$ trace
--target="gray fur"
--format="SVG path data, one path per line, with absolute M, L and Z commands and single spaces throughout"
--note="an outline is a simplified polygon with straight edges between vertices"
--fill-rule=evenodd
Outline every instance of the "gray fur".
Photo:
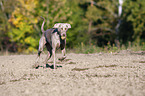
M 56 57 L 55 55 L 56 49 L 60 48 L 62 51 L 62 53 L 63 57 L 59 59 L 65 59 L 66 57 L 65 53 L 66 37 L 66 32 L 70 27 L 71 29 L 71 25 L 67 23 L 56 23 L 53 28 L 49 29 L 48 28 L 45 32 L 44 30 L 43 26 L 44 27 L 45 20 L 42 16 L 41 18 L 44 20 L 41 27 L 42 34 L 42 38 L 41 36 L 39 43 L 38 56 L 36 62 L 36 66 L 34 67 L 38 67 L 39 65 L 38 66 L 38 61 L 40 57 L 40 55 L 43 50 L 44 46 L 46 46 L 46 47 L 48 51 L 48 52 L 45 62 L 47 65 L 47 61 L 51 58 L 52 54 L 53 56 L 54 69 L 56 68 L 56 64 L 55 66 L 56 63 L 55 60 L 56 62 Z

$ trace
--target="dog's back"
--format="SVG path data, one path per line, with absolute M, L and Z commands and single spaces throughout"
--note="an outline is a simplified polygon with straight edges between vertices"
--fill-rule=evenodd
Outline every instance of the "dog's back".
M 48 44 L 52 45 L 52 39 L 51 41 L 52 37 L 51 39 L 52 36 L 51 36 L 53 32 L 55 29 L 50 28 L 52 29 L 47 29 L 44 33 L 45 38 L 47 43 L 50 43 Z

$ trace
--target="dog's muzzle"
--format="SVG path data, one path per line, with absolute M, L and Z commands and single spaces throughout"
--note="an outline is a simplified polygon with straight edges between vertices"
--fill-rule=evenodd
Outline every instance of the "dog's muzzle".
M 66 39 L 66 35 L 64 33 L 61 37 L 62 40 Z
M 65 36 L 61 36 L 62 41 L 63 40 L 67 38 Z

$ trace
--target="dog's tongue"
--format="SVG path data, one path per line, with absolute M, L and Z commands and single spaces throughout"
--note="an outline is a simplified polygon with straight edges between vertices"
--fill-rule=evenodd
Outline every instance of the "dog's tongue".
M 64 40 L 65 38 L 65 36 L 61 36 L 61 39 Z

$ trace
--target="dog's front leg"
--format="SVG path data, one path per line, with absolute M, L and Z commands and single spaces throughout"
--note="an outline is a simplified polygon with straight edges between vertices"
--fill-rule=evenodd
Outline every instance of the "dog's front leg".
M 66 54 L 65 47 L 62 51 L 62 56 L 64 57 L 61 57 L 65 59 L 66 57 Z
M 56 53 L 55 55 L 56 48 L 59 48 L 60 44 L 60 39 L 58 34 L 57 33 L 53 33 L 52 36 L 52 51 L 54 64 L 54 70 L 56 68 L 55 63 L 56 65 L 56 55 L 55 57 Z
M 65 47 L 62 51 L 62 57 L 57 60 L 63 61 L 66 57 L 66 54 Z
M 55 47 L 52 51 L 53 55 L 53 57 L 54 69 L 56 68 L 55 64 L 56 66 L 56 60 L 55 56 L 56 58 L 55 53 Z

